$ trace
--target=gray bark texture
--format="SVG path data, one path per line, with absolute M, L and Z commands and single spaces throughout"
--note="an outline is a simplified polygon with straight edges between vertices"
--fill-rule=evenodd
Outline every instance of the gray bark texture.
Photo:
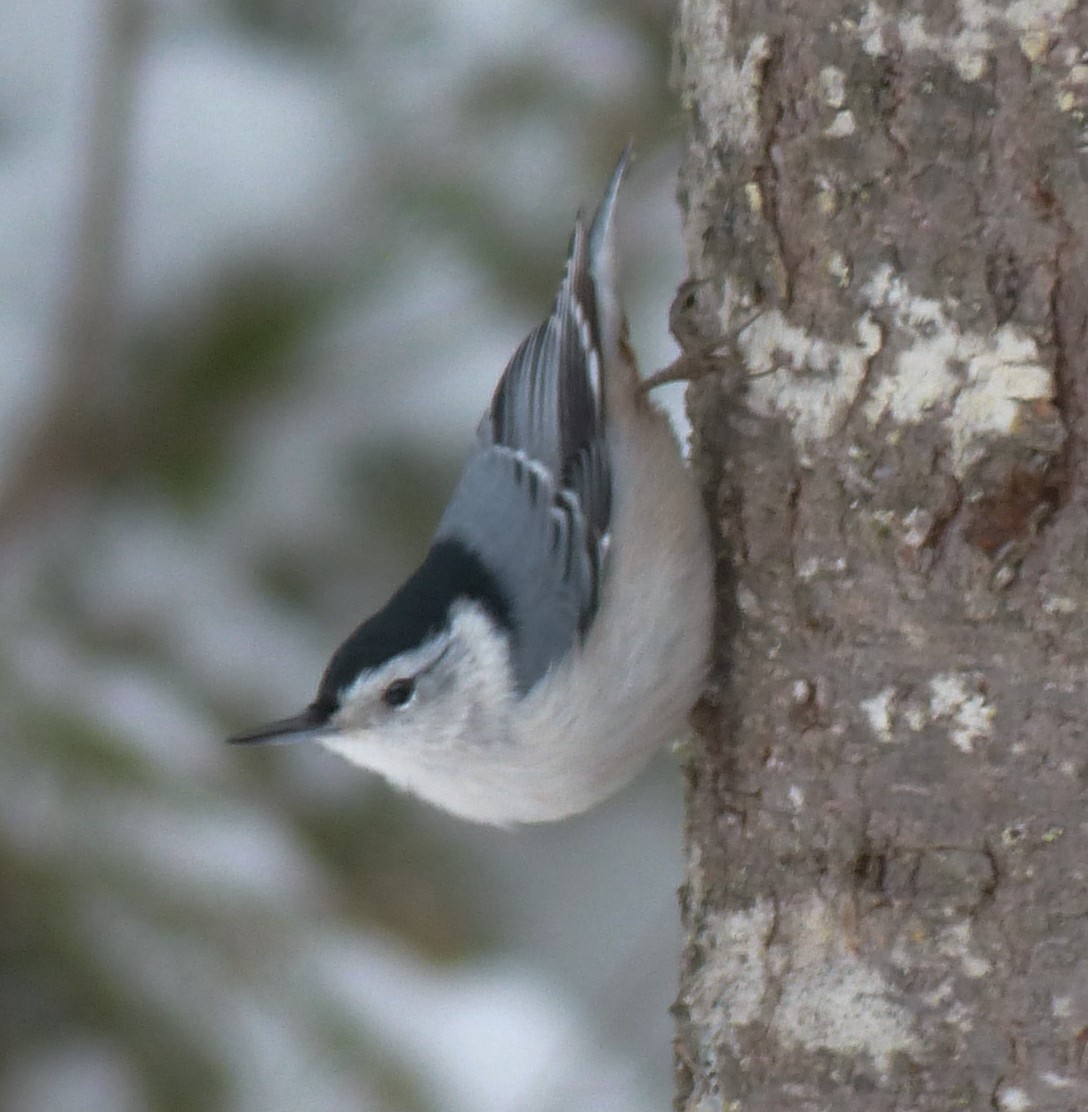
M 674 308 L 674 328 L 701 377 L 690 388 L 695 463 L 718 534 L 719 601 L 717 673 L 697 716 L 700 741 L 690 761 L 686 876 L 681 898 L 687 942 L 677 1012 L 677 1109 L 688 1112 L 1088 1110 L 1088 310 L 1088 8 L 1065 0 L 804 0 L 683 0 L 675 71 L 689 130 L 680 190 L 690 275 Z

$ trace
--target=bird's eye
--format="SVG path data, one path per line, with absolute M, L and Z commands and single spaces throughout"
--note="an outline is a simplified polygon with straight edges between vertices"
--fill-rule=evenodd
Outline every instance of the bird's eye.
M 401 708 L 411 701 L 415 690 L 415 681 L 411 678 L 400 678 L 390 683 L 382 693 L 382 701 L 388 707 L 394 709 Z

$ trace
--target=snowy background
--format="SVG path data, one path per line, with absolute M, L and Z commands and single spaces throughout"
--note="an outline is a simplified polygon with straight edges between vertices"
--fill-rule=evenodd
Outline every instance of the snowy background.
M 223 1112 L 663 1110 L 671 1103 L 670 1019 L 678 945 L 674 891 L 680 877 L 681 787 L 675 759 L 664 754 L 634 786 L 593 813 L 557 826 L 506 832 L 468 827 L 401 796 L 324 752 L 300 748 L 229 750 L 223 736 L 307 703 L 332 647 L 420 560 L 498 374 L 520 338 L 550 307 L 576 208 L 593 205 L 627 139 L 637 147 L 620 214 L 625 294 L 645 370 L 674 357 L 665 318 L 683 267 L 673 190 L 679 122 L 667 85 L 671 7 L 662 0 L 8 0 L 0 6 L 0 930 L 0 1107 L 9 1112 Z

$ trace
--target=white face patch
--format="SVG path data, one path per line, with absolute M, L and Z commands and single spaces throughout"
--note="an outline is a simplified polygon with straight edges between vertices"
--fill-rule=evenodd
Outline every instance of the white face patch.
M 505 815 L 512 765 L 519 758 L 513 730 L 514 686 L 508 639 L 480 605 L 467 601 L 454 607 L 449 630 L 359 678 L 344 694 L 344 703 L 319 741 L 325 747 L 361 767 L 379 773 L 396 786 L 455 813 L 471 817 L 492 814 Z M 389 706 L 382 693 L 414 673 L 414 691 L 400 706 Z
M 512 684 L 508 640 L 478 603 L 465 601 L 454 608 L 449 628 L 427 640 L 424 644 L 360 675 L 341 695 L 341 705 L 330 721 L 328 734 L 321 739 L 326 746 L 358 764 L 390 775 L 389 762 L 399 764 L 406 753 L 430 761 L 438 754 L 469 750 L 492 737 L 506 717 Z
M 453 646 L 452 632 L 443 631 L 424 642 L 419 648 L 400 654 L 378 668 L 365 671 L 340 695 L 340 707 L 329 723 L 336 729 L 343 730 L 380 728 L 383 719 L 394 711 L 407 711 L 420 695 L 420 688 L 430 686 L 427 681 L 432 678 Z

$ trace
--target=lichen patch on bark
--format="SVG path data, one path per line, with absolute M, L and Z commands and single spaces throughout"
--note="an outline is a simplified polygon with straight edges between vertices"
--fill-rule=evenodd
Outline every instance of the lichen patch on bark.
M 927 51 L 953 64 L 964 81 L 976 81 L 983 77 L 995 44 L 995 27 L 1004 27 L 1016 34 L 1027 58 L 1040 51 L 1040 38 L 1048 39 L 1056 23 L 1074 7 L 1075 0 L 1015 0 L 1011 3 L 992 3 L 985 0 L 961 0 L 956 4 L 951 27 L 938 25 L 923 13 L 914 12 L 898 17 L 871 0 L 857 26 L 867 52 L 876 55 L 888 49 L 889 39 L 894 37 L 909 51 Z
M 1015 434 L 1022 405 L 1053 400 L 1057 391 L 1053 367 L 1042 361 L 1035 339 L 1010 321 L 988 334 L 963 329 L 936 299 L 914 296 L 903 280 L 892 275 L 890 268 L 881 268 L 864 287 L 872 307 L 891 311 L 899 350 L 894 359 L 894 372 L 881 375 L 863 406 L 864 414 L 873 425 L 886 416 L 901 424 L 917 424 L 944 408 L 944 423 L 950 439 L 952 470 L 961 479 L 983 455 L 987 440 Z
M 867 312 L 856 322 L 856 342 L 835 343 L 792 324 L 778 308 L 765 311 L 738 336 L 738 347 L 750 377 L 748 404 L 760 415 L 780 414 L 789 418 L 794 439 L 802 449 L 837 432 L 845 415 L 865 388 L 870 362 L 883 346 L 883 333 L 874 315 L 878 310 L 892 314 L 897 350 L 889 370 L 878 376 L 861 405 L 864 415 L 873 426 L 885 418 L 909 426 L 939 416 L 948 436 L 953 474 L 962 479 L 983 456 L 990 440 L 1015 435 L 1024 406 L 1053 402 L 1057 390 L 1053 366 L 1042 360 L 1036 340 L 1010 321 L 988 334 L 963 329 L 936 299 L 914 296 L 903 281 L 884 267 L 863 286 L 873 312 Z
M 860 703 L 860 707 L 865 715 L 870 727 L 879 740 L 884 743 L 890 743 L 894 740 L 893 729 L 893 706 L 897 695 L 896 690 L 893 686 L 887 686 L 876 694 Z
M 862 960 L 849 946 L 840 917 L 816 894 L 786 905 L 780 913 L 777 934 L 781 940 L 772 945 L 772 961 L 783 968 L 780 977 L 781 993 L 770 1024 L 780 1040 L 814 1051 L 826 1050 L 845 1055 L 868 1054 L 881 1075 L 887 1075 L 895 1053 L 917 1054 L 922 1043 L 915 1031 L 910 1012 L 897 1002 L 894 990 L 882 972 Z
M 869 361 L 881 347 L 881 330 L 870 316 L 861 317 L 856 326 L 856 343 L 835 343 L 811 334 L 789 322 L 778 309 L 765 311 L 739 335 L 738 343 L 751 379 L 748 391 L 748 404 L 758 413 L 765 415 L 777 413 L 788 417 L 795 440 L 801 446 L 826 438 L 838 429 L 864 381 Z
M 934 720 L 947 720 L 949 724 L 949 735 L 953 745 L 963 753 L 972 753 L 977 743 L 991 736 L 994 726 L 995 709 L 978 690 L 971 690 L 966 677 L 958 674 L 941 674 L 931 678 L 929 686 L 931 694 L 929 709 Z
M 768 900 L 759 900 L 749 909 L 710 917 L 704 930 L 704 943 L 707 947 L 708 961 L 696 995 L 689 1002 L 691 1020 L 705 1030 L 734 1032 L 737 1028 L 756 1021 L 764 1004 L 767 988 L 767 944 L 773 925 L 773 908 Z
M 682 6 L 678 39 L 692 53 L 682 71 L 694 80 L 680 89 L 682 102 L 688 110 L 697 109 L 710 128 L 712 142 L 744 147 L 753 142 L 758 134 L 759 87 L 761 67 L 767 56 L 768 44 L 766 36 L 757 35 L 748 43 L 742 57 L 737 61 L 727 48 L 730 42 L 727 11 L 717 0 L 694 0 Z
M 743 1029 L 754 1023 L 768 1029 L 783 1047 L 848 1055 L 868 1054 L 880 1075 L 887 1074 L 896 1053 L 915 1053 L 922 1047 L 909 1012 L 896 1001 L 896 992 L 884 974 L 859 958 L 846 942 L 840 917 L 819 896 L 813 895 L 788 900 L 778 909 L 768 900 L 759 900 L 745 910 L 710 916 L 701 931 L 706 960 L 698 986 L 686 1003 L 690 1021 L 702 1030 L 726 1035 L 735 1053 L 743 1054 Z

